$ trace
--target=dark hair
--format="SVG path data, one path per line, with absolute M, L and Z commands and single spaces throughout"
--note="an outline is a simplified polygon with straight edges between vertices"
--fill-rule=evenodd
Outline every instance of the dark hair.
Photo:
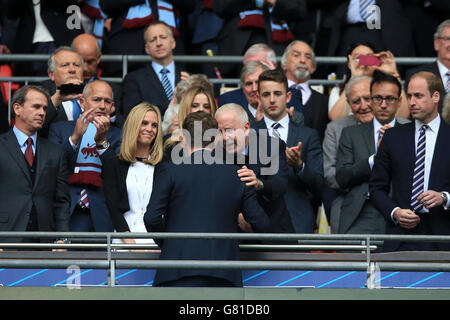
M 259 90 L 261 82 L 266 81 L 273 81 L 278 83 L 282 83 L 287 91 L 288 89 L 288 83 L 287 78 L 283 70 L 279 69 L 276 69 L 272 70 L 268 70 L 264 71 L 259 75 L 258 82 L 259 82 L 258 86 L 258 90 Z
M 365 46 L 371 49 L 374 53 L 377 52 L 374 46 L 368 41 L 361 41 L 359 42 L 355 42 L 351 44 L 347 47 L 347 58 L 353 51 L 353 50 L 359 46 Z
M 190 144 L 191 148 L 198 147 L 205 147 L 214 142 L 216 136 L 207 137 L 210 139 L 205 139 L 205 132 L 210 129 L 218 129 L 218 124 L 215 118 L 208 113 L 201 111 L 193 112 L 187 115 L 182 124 L 183 132 L 186 130 L 189 134 L 191 139 Z M 197 140 L 193 137 L 200 135 L 201 133 L 201 145 L 196 145 Z M 199 131 L 197 126 L 201 123 L 201 132 Z
M 422 71 L 417 73 L 416 73 L 411 76 L 410 81 L 414 78 L 417 77 L 423 78 L 427 83 L 428 89 L 430 93 L 432 96 L 434 92 L 438 92 L 440 96 L 441 97 L 442 97 L 444 90 L 441 80 L 438 76 L 430 72 Z
M 14 105 L 15 104 L 24 105 L 26 98 L 27 95 L 30 90 L 34 90 L 41 93 L 49 100 L 50 98 L 48 91 L 43 87 L 38 85 L 25 85 L 16 90 L 11 101 L 12 103 L 10 104 Z
M 401 90 L 402 90 L 401 84 L 397 78 L 392 75 L 388 74 L 385 73 L 379 70 L 375 70 L 373 73 L 372 78 L 370 85 L 370 90 L 372 93 L 372 88 L 374 84 L 385 83 L 383 82 L 391 83 L 397 86 L 398 88 L 398 98 L 401 94 Z

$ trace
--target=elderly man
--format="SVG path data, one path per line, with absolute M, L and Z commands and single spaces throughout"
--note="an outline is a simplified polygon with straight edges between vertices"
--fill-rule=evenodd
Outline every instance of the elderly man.
M 71 215 L 70 227 L 71 231 L 89 231 L 106 232 L 113 231 L 111 220 L 103 197 L 101 173 L 102 160 L 113 157 L 120 152 L 121 130 L 110 125 L 110 112 L 114 104 L 112 90 L 106 82 L 100 80 L 96 80 L 87 84 L 80 99 L 80 103 L 83 113 L 77 121 L 64 121 L 55 123 L 50 127 L 49 140 L 63 146 L 70 163 L 72 175 L 69 180 L 72 201 L 70 209 Z
M 48 70 L 49 80 L 43 82 L 42 84 L 51 95 L 44 125 L 39 135 L 46 137 L 48 134 L 48 130 L 51 124 L 58 121 L 77 120 L 81 113 L 79 99 L 82 95 L 83 81 L 83 60 L 81 56 L 74 48 L 68 47 L 60 47 L 53 52 L 48 61 Z M 65 90 L 66 87 L 69 86 L 69 90 Z
M 312 89 L 308 82 L 311 76 L 314 72 L 316 68 L 316 62 L 314 52 L 306 42 L 295 40 L 286 47 L 281 59 L 281 65 L 286 74 L 289 88 L 295 88 L 299 90 L 305 116 L 305 125 L 317 130 L 322 143 L 326 126 L 329 121 L 328 114 L 328 98 L 324 95 Z

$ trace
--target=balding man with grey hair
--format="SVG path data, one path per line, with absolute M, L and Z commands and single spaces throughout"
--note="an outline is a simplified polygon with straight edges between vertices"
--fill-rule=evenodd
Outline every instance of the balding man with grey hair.
M 222 135 L 222 142 L 217 148 L 223 147 L 226 161 L 231 159 L 241 166 L 237 173 L 241 180 L 248 186 L 254 187 L 257 193 L 259 203 L 271 220 L 268 232 L 283 233 L 290 233 L 294 231 L 284 199 L 284 195 L 287 187 L 289 171 L 285 153 L 286 145 L 281 139 L 270 137 L 266 129 L 257 132 L 251 127 L 246 110 L 240 105 L 233 103 L 222 105 L 216 112 L 215 117 L 218 123 L 218 128 Z M 239 214 L 239 227 L 245 232 L 251 231 L 242 216 Z M 239 161 L 243 158 L 245 159 L 244 164 Z
M 70 210 L 71 214 L 70 231 L 84 231 L 109 232 L 113 231 L 112 222 L 103 195 L 101 175 L 103 161 L 114 157 L 119 153 L 122 135 L 121 130 L 110 124 L 110 114 L 114 104 L 112 88 L 106 81 L 96 80 L 85 85 L 80 102 L 82 113 L 77 120 L 57 122 L 51 125 L 48 137 L 50 141 L 63 146 L 70 164 L 72 175 L 69 180 L 72 200 Z

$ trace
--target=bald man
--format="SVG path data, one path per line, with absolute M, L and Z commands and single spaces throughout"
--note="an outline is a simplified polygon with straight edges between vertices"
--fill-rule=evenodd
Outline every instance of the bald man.
M 95 79 L 98 71 L 98 66 L 100 62 L 101 56 L 101 51 L 97 39 L 93 35 L 89 34 L 81 34 L 74 38 L 72 43 L 72 47 L 78 51 L 82 57 L 84 61 L 83 78 L 86 83 L 91 81 Z

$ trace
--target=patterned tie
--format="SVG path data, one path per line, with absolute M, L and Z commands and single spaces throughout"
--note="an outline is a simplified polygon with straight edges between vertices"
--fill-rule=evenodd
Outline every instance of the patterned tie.
M 173 94 L 173 90 L 167 75 L 169 72 L 169 70 L 165 68 L 164 68 L 160 71 L 162 75 L 162 85 L 165 91 L 169 101 L 170 99 L 171 101 Z
M 380 128 L 377 132 L 377 142 L 375 146 L 375 151 L 377 152 L 378 147 L 381 140 L 383 136 L 382 131 L 381 133 L 381 129 Z
M 81 108 L 78 101 L 75 99 L 76 100 L 72 100 L 73 108 L 73 113 L 72 111 L 73 116 L 73 120 L 76 121 L 79 117 L 81 113 Z
M 278 128 L 282 126 L 278 123 L 276 122 L 271 125 L 272 131 L 272 133 L 273 137 L 278 138 L 280 138 L 280 135 L 278 131 Z
M 32 148 L 33 142 L 32 138 L 29 137 L 27 140 L 27 147 L 24 154 L 26 159 L 30 166 L 31 167 L 32 167 L 34 160 L 34 156 Z
M 363 20 L 365 21 L 373 14 L 373 10 L 368 10 L 370 6 L 374 5 L 375 4 L 375 0 L 360 0 L 360 14 Z
M 430 127 L 427 125 L 423 125 L 420 129 L 419 139 L 418 139 L 415 164 L 413 180 L 411 200 L 411 206 L 415 212 L 419 211 L 424 207 L 417 200 L 418 196 L 423 193 L 424 185 L 425 160 L 426 135 L 425 134 L 426 130 Z
M 86 189 L 82 189 L 81 192 L 80 197 L 79 204 L 81 207 L 82 208 L 89 208 L 89 202 L 87 193 Z
M 446 93 L 449 93 L 450 91 L 450 70 L 446 73 L 447 77 L 446 89 Z

